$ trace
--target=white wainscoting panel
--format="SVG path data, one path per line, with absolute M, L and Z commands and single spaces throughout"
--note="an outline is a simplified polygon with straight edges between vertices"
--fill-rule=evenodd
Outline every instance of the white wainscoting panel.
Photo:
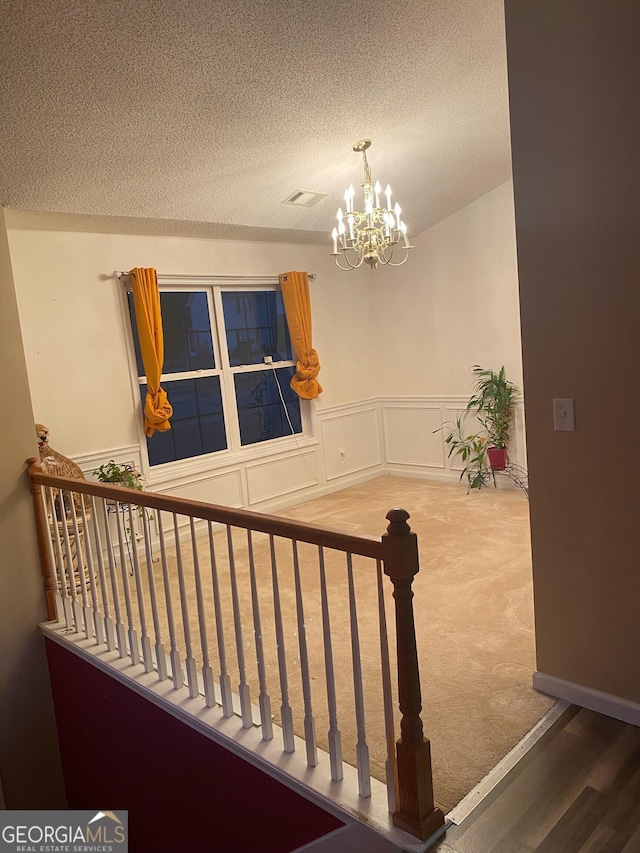
M 103 464 L 112 460 L 119 464 L 128 464 L 133 466 L 137 471 L 141 471 L 141 454 L 139 445 L 117 447 L 81 455 L 75 456 L 74 460 L 79 466 L 87 479 L 95 479 L 91 473 Z
M 259 456 L 257 450 L 241 459 L 206 460 L 210 468 L 196 467 L 193 459 L 182 467 L 175 466 L 163 476 L 156 474 L 147 487 L 153 491 L 236 507 L 260 505 L 264 511 L 270 511 L 368 479 L 384 472 L 456 482 L 463 467 L 458 455 L 448 459 L 449 446 L 444 442 L 447 432 L 438 430 L 444 421 L 454 421 L 465 409 L 468 397 L 460 395 L 436 396 L 415 396 L 372 398 L 316 411 L 314 419 L 319 428 L 315 438 L 300 439 L 300 445 Z M 130 445 L 84 454 L 74 458 L 89 479 L 93 470 L 110 459 L 143 469 L 140 446 Z M 510 461 L 527 468 L 523 400 L 520 394 L 517 398 L 509 451 Z M 473 415 L 465 414 L 463 421 L 463 434 L 469 434 L 482 428 Z
M 510 462 L 517 464 L 527 469 L 526 440 L 526 435 L 524 407 L 521 399 L 514 410 L 514 427 L 510 434 L 510 441 L 509 458 Z
M 363 408 L 343 407 L 333 409 L 329 412 L 319 413 L 325 457 L 326 480 L 330 481 L 346 475 L 381 465 L 381 461 L 378 413 L 378 405 L 374 403 Z
M 163 494 L 238 508 L 243 506 L 241 475 L 240 469 L 234 469 L 229 471 L 211 475 L 205 478 L 176 486 L 171 486 L 162 489 Z
M 510 430 L 508 457 L 510 462 L 521 466 L 526 469 L 527 465 L 525 439 L 525 432 L 524 409 L 521 396 L 516 401 L 512 428 Z M 463 428 L 463 437 L 483 430 L 475 415 L 464 411 L 466 400 L 462 400 L 460 404 L 456 405 L 447 404 L 444 408 L 444 419 L 453 422 L 459 414 L 463 414 L 462 422 Z M 453 471 L 461 471 L 464 465 L 456 454 L 451 458 L 448 468 Z M 448 434 L 444 430 L 443 438 Z
M 246 471 L 249 504 L 252 505 L 302 489 L 316 486 L 320 481 L 320 477 L 315 473 L 320 467 L 317 452 L 315 450 L 308 452 L 300 452 L 292 456 L 247 464 Z
M 441 434 L 433 431 L 440 427 L 442 421 L 440 404 L 410 403 L 383 403 L 383 418 L 386 462 L 393 464 L 406 464 L 440 468 L 445 468 L 443 444 Z
M 449 457 L 449 445 L 444 442 L 458 415 L 462 415 L 462 433 L 464 437 L 482 431 L 482 426 L 473 414 L 465 411 L 468 397 L 460 395 L 437 396 L 406 396 L 380 398 L 384 444 L 384 464 L 387 471 L 408 476 L 424 476 L 434 479 L 457 482 L 464 465 L 457 454 Z M 515 402 L 514 423 L 510 434 L 509 461 L 526 468 L 526 458 L 523 399 L 519 394 Z M 445 421 L 449 426 L 444 430 L 438 429 Z M 508 481 L 499 485 L 510 487 Z

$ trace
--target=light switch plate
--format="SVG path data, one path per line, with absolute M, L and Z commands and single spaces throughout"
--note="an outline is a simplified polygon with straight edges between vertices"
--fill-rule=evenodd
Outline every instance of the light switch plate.
M 575 400 L 572 398 L 553 398 L 554 428 L 555 431 L 575 431 Z

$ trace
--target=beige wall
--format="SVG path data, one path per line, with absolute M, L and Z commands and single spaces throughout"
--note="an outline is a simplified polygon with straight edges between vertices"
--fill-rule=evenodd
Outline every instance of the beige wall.
M 2 449 L 0 456 L 0 775 L 7 808 L 65 808 L 65 803 L 43 639 L 37 625 L 47 617 L 35 543 L 31 499 L 25 475 L 24 459 L 37 453 L 28 383 L 19 325 L 5 223 L 4 213 L 0 208 L 0 352 L 3 356 L 0 374 L 0 432 Z
M 477 362 L 495 368 L 505 363 L 509 376 L 520 385 L 521 366 L 512 185 L 509 181 L 417 237 L 408 262 L 402 268 L 342 272 L 336 268 L 326 246 L 247 243 L 217 240 L 16 229 L 8 230 L 35 416 L 51 427 L 54 446 L 72 457 L 101 448 L 134 444 L 140 439 L 134 421 L 129 372 L 118 291 L 111 272 L 138 265 L 155 266 L 159 272 L 208 275 L 266 275 L 289 269 L 307 269 L 318 274 L 311 286 L 315 342 L 323 365 L 320 379 L 325 389 L 318 401 L 319 410 L 381 395 L 437 395 L 468 394 L 471 384 L 470 366 Z
M 633 463 L 638 434 L 640 371 L 637 342 L 640 313 L 640 242 L 638 216 L 640 177 L 637 143 L 640 126 L 640 101 L 636 87 L 640 72 L 640 8 L 631 2 L 506 1 L 507 36 L 527 424 L 538 661 L 540 672 L 640 703 L 640 577 L 637 536 L 640 482 Z M 575 432 L 553 432 L 552 398 L 575 397 L 577 428 Z
M 318 277 L 310 284 L 314 321 L 314 342 L 322 361 L 321 381 L 325 390 L 317 402 L 320 409 L 376 395 L 376 372 L 360 373 L 355 389 L 346 369 L 354 352 L 367 363 L 375 361 L 375 345 L 370 332 L 372 323 L 368 281 L 355 275 L 347 282 L 329 255 L 330 246 L 254 243 L 187 238 L 9 229 L 9 239 L 35 417 L 50 426 L 53 446 L 70 456 L 138 442 L 119 291 L 112 273 L 138 266 L 153 266 L 161 273 L 186 275 L 273 276 L 290 269 L 308 270 Z
M 381 395 L 423 394 L 430 395 L 469 394 L 472 386 L 471 366 L 477 363 L 495 369 L 504 364 L 509 377 L 521 388 L 521 365 L 515 237 L 512 184 L 509 180 L 415 238 L 415 246 L 405 266 L 392 270 L 381 270 L 368 275 L 376 299 L 379 387 Z
M 522 386 L 512 182 L 506 182 L 416 238 L 416 247 L 405 267 L 343 272 L 335 266 L 326 245 L 281 244 L 64 230 L 66 218 L 51 216 L 48 231 L 21 212 L 18 225 L 9 229 L 9 242 L 35 418 L 50 427 L 53 447 L 78 461 L 88 473 L 110 457 L 143 466 L 150 487 L 179 495 L 268 511 L 319 492 L 339 488 L 384 470 L 457 481 L 460 474 L 450 468 L 439 427 L 467 400 L 472 386 L 471 365 L 506 366 L 508 376 Z M 286 269 L 307 269 L 318 276 L 311 284 L 315 344 L 322 362 L 321 380 L 324 390 L 313 410 L 314 448 L 303 464 L 296 447 L 285 449 L 274 467 L 265 457 L 258 468 L 246 455 L 232 453 L 204 461 L 196 487 L 190 462 L 155 471 L 145 469 L 144 440 L 136 416 L 140 396 L 132 388 L 126 341 L 128 323 L 113 271 L 139 265 L 156 267 L 161 274 L 246 276 L 275 274 Z M 519 410 L 511 444 L 511 459 L 526 465 L 522 414 Z M 307 463 L 313 468 L 316 484 L 312 483 Z

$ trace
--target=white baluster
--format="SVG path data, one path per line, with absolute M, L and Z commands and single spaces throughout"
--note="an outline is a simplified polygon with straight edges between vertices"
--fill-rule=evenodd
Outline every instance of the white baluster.
M 317 766 L 317 751 L 315 731 L 315 721 L 313 716 L 311 690 L 304 613 L 301 584 L 297 540 L 292 540 L 296 602 L 298 635 L 304 705 L 304 729 L 306 746 L 307 766 L 312 767 Z
M 65 626 L 70 629 L 73 625 L 73 616 L 70 597 L 65 574 L 65 566 L 60 537 L 60 530 L 57 521 L 55 506 L 55 497 L 52 487 L 47 488 L 51 513 L 50 528 L 53 534 L 53 540 L 52 544 L 56 559 L 55 560 L 57 570 L 59 593 L 62 603 L 62 613 L 64 614 Z M 58 491 L 58 493 L 60 503 L 62 500 Z
M 157 522 L 159 538 L 161 560 L 167 620 L 170 642 L 170 658 L 173 684 L 175 689 L 181 688 L 183 684 L 183 674 L 180 657 L 180 653 L 177 641 L 173 611 L 171 586 L 169 577 L 162 519 L 161 513 L 158 509 L 157 514 Z
M 84 632 L 87 638 L 93 637 L 93 616 L 88 601 L 85 576 L 85 566 L 82 543 L 82 539 L 79 528 L 75 506 L 74 493 L 70 491 L 70 506 L 76 552 L 76 562 L 77 566 L 78 582 L 80 586 L 83 616 Z
M 89 577 L 89 582 L 92 608 L 92 620 L 97 644 L 104 644 L 104 620 L 100 610 L 96 587 L 94 566 L 89 525 L 85 507 L 85 497 L 81 495 L 81 500 L 80 504 L 82 525 L 84 532 L 85 550 L 87 561 L 87 569 Z
M 325 666 L 329 720 L 328 740 L 332 781 L 340 781 L 343 777 L 343 766 L 341 742 L 341 734 L 338 727 L 335 682 L 330 622 L 327 591 L 324 555 L 324 549 L 319 545 L 319 562 L 324 648 Z
M 166 656 L 164 646 L 162 642 L 162 635 L 158 607 L 152 555 L 151 538 L 150 534 L 148 512 L 145 507 L 141 507 L 142 515 L 146 565 L 153 624 L 154 628 L 156 661 L 158 676 L 159 680 L 165 680 L 167 676 Z
M 140 651 L 137 632 L 134 621 L 129 579 L 129 571 L 126 563 L 125 546 L 125 534 L 123 531 L 123 521 L 121 517 L 124 511 L 124 506 L 115 501 L 115 514 L 119 549 L 119 553 L 121 572 L 128 626 L 129 654 L 132 664 L 135 665 L 140 662 Z
M 257 585 L 255 567 L 255 563 L 251 530 L 247 529 L 247 538 L 249 562 L 253 619 L 260 693 L 259 694 L 259 703 L 263 740 L 271 740 L 273 736 L 273 728 L 271 716 L 271 703 L 267 688 L 265 664 Z
M 193 655 L 190 620 L 189 615 L 182 557 L 177 516 L 173 512 L 173 520 L 179 589 L 185 646 L 185 665 L 190 698 L 195 698 L 199 693 L 198 689 L 196 663 Z
M 246 679 L 246 675 L 241 618 L 235 564 L 235 560 L 231 527 L 227 524 L 227 540 L 232 597 L 236 646 L 239 674 L 239 685 L 238 689 L 240 700 L 242 724 L 244 728 L 252 728 L 252 716 L 249 686 Z
M 153 664 L 151 644 L 147 629 L 146 610 L 144 600 L 144 591 L 141 577 L 132 505 L 129 502 L 128 507 L 129 528 L 131 540 L 131 554 L 134 568 L 135 582 L 137 593 L 137 599 L 140 622 L 140 639 L 142 651 L 142 656 L 145 672 L 151 672 L 153 669 Z
M 206 707 L 211 707 L 215 706 L 215 700 L 212 669 L 210 663 L 206 624 L 206 614 L 204 604 L 198 551 L 195 530 L 194 518 L 190 516 L 190 525 L 194 570 L 194 574 L 201 647 L 203 663 L 202 672 Z
M 214 601 L 218 651 L 220 666 L 220 687 L 223 716 L 227 718 L 233 716 L 233 709 L 230 677 L 227 669 L 224 630 L 221 606 L 219 584 L 212 522 L 208 521 L 208 527 L 210 550 L 211 573 Z
M 77 633 L 81 631 L 83 622 L 83 617 L 81 605 L 77 595 L 73 564 L 73 559 L 66 515 L 64 508 L 64 491 L 60 490 L 59 494 L 60 498 L 60 509 L 62 516 L 61 527 L 62 527 L 65 551 L 68 582 L 68 586 L 71 595 L 74 629 Z
M 270 545 L 275 624 L 278 658 L 281 698 L 281 706 L 280 713 L 283 736 L 283 748 L 285 753 L 291 753 L 295 751 L 295 745 L 292 714 L 292 710 L 289 703 L 287 670 L 286 661 L 286 651 L 283 627 L 274 539 L 273 535 L 269 535 Z
M 44 509 L 45 521 L 48 526 L 46 541 L 47 550 L 52 572 L 53 595 L 55 602 L 56 621 L 60 623 L 64 614 L 64 610 L 59 581 L 59 569 L 56 560 L 53 543 L 53 534 L 52 527 L 47 510 L 47 500 L 51 498 L 47 494 L 47 487 L 40 485 L 39 487 L 40 495 Z
M 356 760 L 358 773 L 359 793 L 362 798 L 371 796 L 369 752 L 366 742 L 364 699 L 363 693 L 361 660 L 352 560 L 352 553 L 346 553 L 347 564 L 351 634 L 352 656 L 357 733 Z
M 110 608 L 102 548 L 97 517 L 97 508 L 94 496 L 91 496 L 91 512 L 98 567 L 99 580 L 102 594 L 102 601 L 104 616 L 104 624 L 105 640 L 108 650 L 111 651 L 116 648 L 115 629 L 113 620 L 110 614 Z M 101 498 L 101 502 L 104 512 L 104 502 Z
M 387 756 L 385 764 L 385 775 L 387 790 L 388 808 L 391 815 L 396 811 L 397 795 L 397 774 L 394 720 L 388 637 L 384 595 L 382 563 L 379 559 L 376 565 L 381 655 L 381 662 L 385 731 L 387 750 Z
M 107 509 L 105 500 L 101 500 L 103 520 L 107 545 L 107 553 L 114 611 L 115 617 L 115 628 L 119 657 L 124 658 L 127 652 L 126 630 L 122 619 L 121 608 L 117 578 L 117 568 Z

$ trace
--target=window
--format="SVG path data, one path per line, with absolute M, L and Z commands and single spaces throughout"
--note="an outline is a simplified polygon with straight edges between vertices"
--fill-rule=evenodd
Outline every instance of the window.
M 172 430 L 147 438 L 149 461 L 151 466 L 226 450 L 234 450 L 303 432 L 303 416 L 300 400 L 289 385 L 295 366 L 281 292 L 275 287 L 245 287 L 236 290 L 230 286 L 217 285 L 208 287 L 160 287 L 160 296 L 164 334 L 165 361 L 161 381 L 173 407 Z M 133 296 L 129 292 L 128 299 L 141 400 L 143 407 L 147 390 L 136 326 Z

